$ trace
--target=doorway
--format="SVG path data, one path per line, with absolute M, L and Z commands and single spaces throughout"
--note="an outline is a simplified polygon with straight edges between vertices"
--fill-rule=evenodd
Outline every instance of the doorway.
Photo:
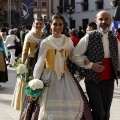
M 86 32 L 86 29 L 89 22 L 89 19 L 82 19 L 83 27 L 84 32 Z

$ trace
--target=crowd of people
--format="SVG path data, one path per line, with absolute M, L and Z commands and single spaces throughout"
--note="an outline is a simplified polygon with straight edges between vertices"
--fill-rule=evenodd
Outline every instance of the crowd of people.
M 9 67 L 13 67 L 20 56 L 22 63 L 31 67 L 28 72 L 24 78 L 26 82 L 29 82 L 32 75 L 34 79 L 42 80 L 44 84 L 46 80 L 49 80 L 49 84 L 47 88 L 46 86 L 41 96 L 31 102 L 31 97 L 24 94 L 24 85 L 23 78 L 17 80 L 15 88 L 11 105 L 13 107 L 17 110 L 21 110 L 20 120 L 110 120 L 110 109 L 112 102 L 114 90 L 114 81 L 118 84 L 118 80 L 120 76 L 120 32 L 119 28 L 116 29 L 116 33 L 114 35 L 109 29 L 111 22 L 110 12 L 103 10 L 96 14 L 96 18 L 94 22 L 89 23 L 87 27 L 85 33 L 80 25 L 78 32 L 74 27 L 71 31 L 67 29 L 66 22 L 63 16 L 59 14 L 52 15 L 49 21 L 49 24 L 45 24 L 43 18 L 38 18 L 34 19 L 31 30 L 27 30 L 26 26 L 23 26 L 18 37 L 17 33 L 14 29 L 10 29 L 7 36 L 6 30 L 1 28 L 0 41 L 0 82 L 4 82 L 8 81 L 6 61 L 9 61 Z M 81 74 L 84 78 L 85 85 L 88 97 L 86 97 L 78 80 L 75 76 L 76 74 L 76 70 L 78 74 L 82 71 L 85 72 Z M 21 52 L 18 52 L 17 57 L 15 53 L 17 49 L 16 49 L 14 40 L 21 43 Z

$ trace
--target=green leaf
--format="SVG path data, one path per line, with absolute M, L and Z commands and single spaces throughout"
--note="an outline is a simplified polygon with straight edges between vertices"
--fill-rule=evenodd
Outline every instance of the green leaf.
M 16 68 L 21 64 L 23 63 L 21 61 L 17 61 L 15 64 L 15 68 Z

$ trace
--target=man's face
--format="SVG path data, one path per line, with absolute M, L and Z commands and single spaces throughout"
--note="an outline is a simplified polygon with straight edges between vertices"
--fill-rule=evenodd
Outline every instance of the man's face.
M 98 29 L 99 29 L 104 32 L 108 32 L 111 21 L 111 19 L 109 13 L 105 12 L 99 12 L 96 17 L 96 23 L 98 27 Z

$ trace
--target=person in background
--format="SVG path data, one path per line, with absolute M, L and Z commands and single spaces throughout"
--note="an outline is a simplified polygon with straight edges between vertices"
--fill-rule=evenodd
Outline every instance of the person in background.
M 16 35 L 20 40 L 20 31 L 21 31 L 19 27 L 17 28 L 13 28 L 15 36 Z
M 2 37 L 3 42 L 5 42 L 8 31 L 9 30 L 5 27 L 2 27 L 0 33 L 1 39 Z M 8 57 L 8 59 L 6 59 L 6 63 L 8 66 L 9 60 L 9 53 L 7 52 L 8 50 L 6 46 L 4 46 L 5 48 L 6 53 Z
M 78 43 L 79 41 L 79 39 L 77 33 L 75 29 L 74 29 L 69 32 L 70 36 L 70 38 L 73 42 L 75 47 Z
M 15 44 L 15 39 L 16 41 L 16 42 L 20 42 L 20 39 L 14 34 L 14 30 L 12 29 L 9 30 L 9 35 L 6 36 L 6 39 L 4 43 L 5 44 L 5 48 L 6 46 L 7 48 L 10 53 L 10 60 L 9 67 L 13 67 L 15 63 L 15 53 L 16 49 Z
M 6 27 L 2 27 L 1 30 L 0 35 L 3 41 L 7 40 L 6 39 L 7 32 L 7 28 Z
M 120 28 L 116 28 L 115 33 L 116 39 L 117 37 L 118 42 L 120 42 Z
M 8 59 L 4 45 L 3 38 L 3 37 L 0 33 L 0 83 L 4 83 L 8 81 L 8 73 L 7 69 L 6 60 Z M 0 86 L 1 86 L 1 85 L 0 84 Z
M 116 36 L 118 43 L 118 48 L 120 48 L 120 28 L 116 28 L 115 32 L 116 31 L 115 37 Z M 120 49 L 118 52 L 118 53 L 120 57 Z M 118 74 L 120 77 L 120 72 L 118 70 Z M 118 62 L 118 66 L 120 66 L 120 62 Z
M 84 59 L 82 58 L 86 57 L 89 59 L 90 63 L 86 66 L 83 65 L 84 68 L 86 68 L 85 71 L 85 83 L 86 89 L 90 104 L 92 110 L 93 120 L 109 120 L 110 118 L 110 109 L 113 97 L 114 87 L 114 81 L 116 80 L 117 84 L 118 82 L 118 69 L 120 72 L 120 66 L 117 65 L 120 63 L 120 54 L 117 53 L 120 51 L 120 47 L 118 47 L 118 43 L 116 37 L 109 31 L 109 27 L 111 23 L 111 20 L 110 13 L 104 10 L 103 10 L 97 13 L 95 21 L 97 25 L 97 30 L 94 31 L 89 34 L 87 34 L 81 39 L 76 47 L 73 52 L 73 56 L 72 58 L 73 62 L 79 66 L 81 66 L 81 59 Z
M 23 47 L 25 36 L 27 34 L 26 30 L 27 32 L 27 29 L 25 25 L 23 25 L 21 30 L 20 33 L 21 46 Z
M 20 28 L 14 28 L 13 31 L 14 29 L 14 34 L 19 38 L 20 42 L 18 44 L 20 45 L 16 46 L 15 57 L 16 57 L 15 60 L 17 63 L 17 60 L 21 57 L 22 49 L 20 35 Z
M 53 35 L 50 35 L 45 39 L 41 42 L 40 50 L 38 60 L 33 71 L 34 79 L 40 79 L 40 77 L 42 81 L 49 80 L 49 84 L 47 88 L 45 88 L 45 90 L 42 95 L 41 98 L 35 100 L 33 105 L 32 103 L 32 108 L 29 106 L 30 102 L 28 102 L 26 108 L 25 107 L 22 113 L 21 112 L 20 120 L 25 120 L 26 118 L 30 120 L 45 120 L 49 119 L 58 120 L 79 120 L 83 118 L 85 120 L 92 120 L 91 116 L 91 112 L 88 105 L 87 100 L 79 84 L 75 78 L 71 75 L 66 65 L 66 61 L 68 56 L 71 57 L 71 54 L 74 48 L 73 42 L 67 37 L 63 34 L 61 34 L 63 30 L 64 24 L 64 17 L 59 14 L 55 14 L 51 17 L 50 22 L 50 26 L 52 34 Z
M 91 22 L 87 25 L 86 32 L 87 33 L 90 31 L 96 30 L 97 28 L 97 24 L 95 22 Z
M 79 26 L 78 35 L 79 41 L 85 34 L 85 33 L 82 28 L 82 26 Z

